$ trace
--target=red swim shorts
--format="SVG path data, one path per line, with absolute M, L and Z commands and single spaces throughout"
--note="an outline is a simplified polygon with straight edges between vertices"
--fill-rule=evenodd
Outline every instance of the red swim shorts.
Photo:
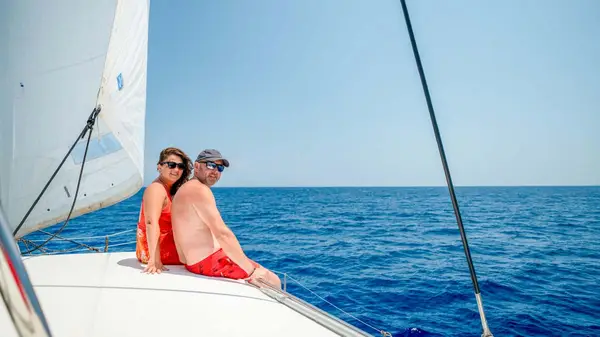
M 248 274 L 238 265 L 227 256 L 221 248 L 201 261 L 192 265 L 187 265 L 185 266 L 187 270 L 193 273 L 207 276 L 218 277 L 223 277 L 233 279 L 243 279 L 248 277 Z M 251 260 L 252 264 L 257 268 L 260 266 L 257 263 Z

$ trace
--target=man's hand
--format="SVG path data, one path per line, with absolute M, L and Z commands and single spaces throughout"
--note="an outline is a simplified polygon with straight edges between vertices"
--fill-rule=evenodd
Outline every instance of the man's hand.
M 265 283 L 277 289 L 281 289 L 281 282 L 278 276 L 271 271 L 259 265 L 245 280 L 250 283 L 259 287 L 262 285 L 259 283 Z
M 253 282 L 258 281 L 267 282 L 267 273 L 268 273 L 266 269 L 261 267 L 257 267 L 254 271 L 246 280 L 252 283 Z

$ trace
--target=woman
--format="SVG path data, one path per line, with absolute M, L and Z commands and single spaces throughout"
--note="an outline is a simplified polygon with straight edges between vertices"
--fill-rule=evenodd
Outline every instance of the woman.
M 159 273 L 163 270 L 168 270 L 162 264 L 182 264 L 178 255 L 173 236 L 171 221 L 171 204 L 172 196 L 176 193 L 180 186 L 188 180 L 192 171 L 192 163 L 190 159 L 184 152 L 177 148 L 169 147 L 161 151 L 157 165 L 158 177 L 144 190 L 137 231 L 136 254 L 139 261 L 147 265 L 143 271 L 150 274 Z

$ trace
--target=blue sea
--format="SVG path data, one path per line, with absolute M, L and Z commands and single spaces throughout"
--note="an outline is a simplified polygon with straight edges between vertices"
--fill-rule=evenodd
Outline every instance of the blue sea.
M 394 336 L 481 336 L 481 326 L 470 275 L 448 191 L 446 187 L 416 188 L 349 188 L 215 188 L 214 192 L 224 220 L 234 232 L 248 255 L 272 270 L 286 273 L 300 284 L 288 280 L 288 291 L 376 336 L 381 336 L 374 328 L 389 331 Z M 457 187 L 456 191 L 490 329 L 495 336 L 600 336 L 600 187 Z M 73 219 L 61 235 L 68 237 L 104 235 L 135 228 L 143 190 L 136 195 L 114 206 Z M 135 249 L 135 232 L 110 238 L 109 251 L 131 251 Z M 47 247 L 65 249 L 74 245 L 54 240 Z M 104 248 L 104 238 L 98 238 L 84 243 Z M 39 234 L 31 234 L 28 239 L 46 238 Z

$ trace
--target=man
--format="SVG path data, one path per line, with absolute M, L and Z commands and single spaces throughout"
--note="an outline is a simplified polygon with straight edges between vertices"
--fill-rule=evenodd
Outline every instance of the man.
M 206 149 L 199 154 L 194 164 L 194 177 L 183 185 L 174 196 L 171 211 L 173 231 L 175 240 L 180 258 L 190 272 L 207 276 L 224 277 L 233 279 L 260 280 L 268 283 L 277 288 L 281 288 L 280 279 L 275 274 L 251 260 L 245 255 L 236 237 L 223 221 L 217 208 L 214 196 L 210 188 L 219 180 L 225 167 L 229 167 L 229 161 L 223 157 L 219 151 L 212 149 Z

